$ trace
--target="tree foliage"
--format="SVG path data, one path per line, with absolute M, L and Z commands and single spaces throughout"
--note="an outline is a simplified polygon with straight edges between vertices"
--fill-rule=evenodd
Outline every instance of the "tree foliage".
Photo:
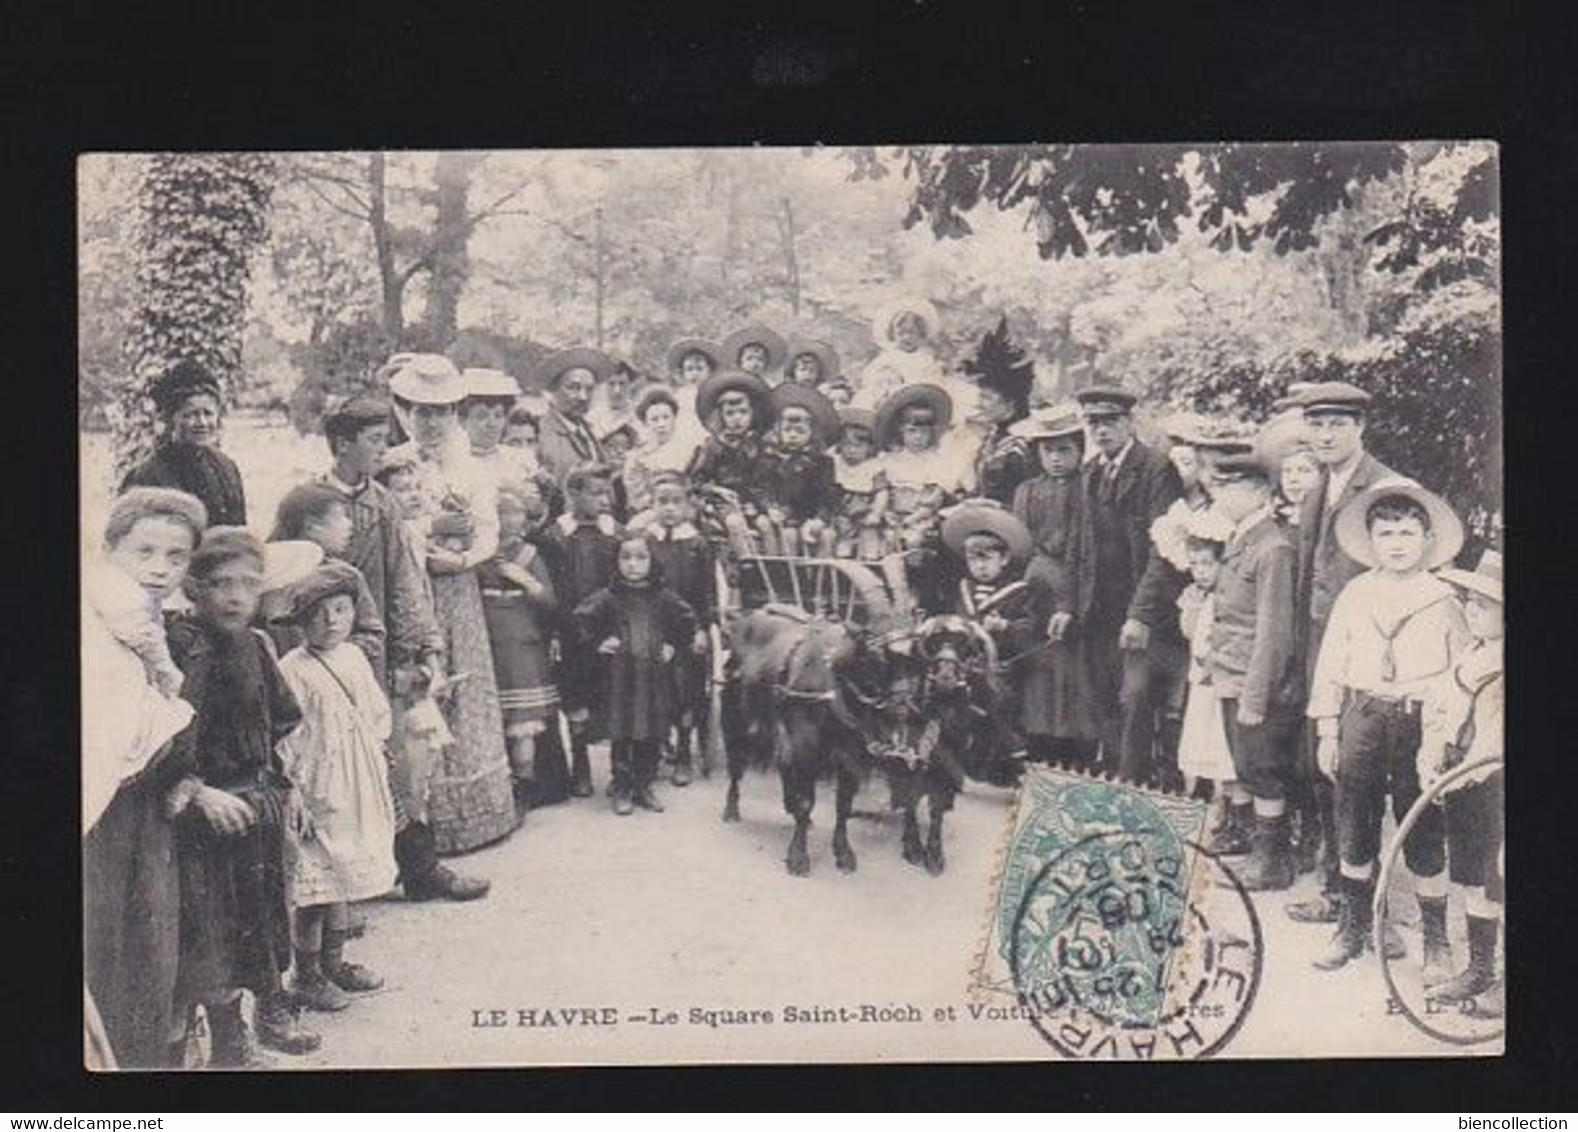
M 227 392 L 234 388 L 240 373 L 251 258 L 268 233 L 269 207 L 274 181 L 274 159 L 266 154 L 161 154 L 148 157 L 141 181 L 134 290 L 127 344 L 131 380 L 125 385 L 116 436 L 117 468 L 123 471 L 146 455 L 154 440 L 153 407 L 147 395 L 148 382 L 179 359 L 192 359 L 211 369 Z

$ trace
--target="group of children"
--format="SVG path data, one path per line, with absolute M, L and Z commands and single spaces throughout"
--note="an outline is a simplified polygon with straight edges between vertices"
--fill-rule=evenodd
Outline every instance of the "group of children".
M 391 405 L 363 397 L 328 418 L 334 471 L 285 495 L 268 544 L 238 527 L 209 527 L 202 503 L 176 490 L 135 487 L 117 499 L 83 618 L 118 665 L 90 695 L 115 697 L 122 731 L 85 733 L 85 854 L 90 865 L 88 994 L 112 1047 L 127 1063 L 179 1063 L 193 1010 L 207 1014 L 214 1066 L 253 1060 L 240 991 L 254 995 L 257 1038 L 293 1054 L 317 1047 L 298 1010 L 339 1010 L 382 980 L 345 956 L 355 904 L 403 884 L 411 897 L 475 898 L 487 890 L 424 859 L 411 830 L 433 841 L 421 779 L 466 725 L 490 729 L 506 751 L 518 812 L 594 794 L 590 743 L 608 740 L 614 813 L 664 809 L 654 786 L 665 754 L 681 787 L 707 752 L 708 685 L 719 624 L 719 563 L 700 519 L 719 499 L 733 552 L 903 557 L 922 613 L 957 612 L 996 641 L 1004 698 L 992 706 L 997 754 L 1088 766 L 1105 744 L 1097 652 L 1118 647 L 1090 627 L 1103 554 L 1096 518 L 1132 442 L 1091 460 L 1085 444 L 1112 391 L 1032 411 L 1027 366 L 981 366 L 973 374 L 982 431 L 1020 472 L 991 479 L 1007 501 L 974 496 L 985 455 L 947 443 L 955 400 L 941 383 L 899 384 L 874 407 L 833 404 L 813 386 L 838 376 L 832 349 L 749 328 L 729 339 L 729 369 L 698 340 L 679 344 L 671 360 L 695 384 L 651 387 L 632 401 L 644 435 L 628 452 L 556 470 L 538 457 L 544 418 L 518 406 L 519 386 L 496 370 L 459 371 L 436 355 L 402 355 L 385 376 L 412 443 L 389 448 Z M 1179 431 L 1174 462 L 1190 488 L 1149 525 L 1150 566 L 1177 576 L 1175 624 L 1190 652 L 1177 768 L 1222 803 L 1209 849 L 1233 857 L 1248 889 L 1285 890 L 1299 870 L 1289 824 L 1311 825 L 1301 758 L 1334 784 L 1333 831 L 1341 863 L 1341 916 L 1326 970 L 1363 953 L 1385 801 L 1399 819 L 1428 784 L 1463 762 L 1500 754 L 1500 582 L 1492 551 L 1475 573 L 1444 570 L 1462 547 L 1462 527 L 1443 502 L 1411 482 L 1382 480 L 1342 506 L 1331 531 L 1357 567 L 1314 641 L 1298 608 L 1311 568 L 1304 547 L 1332 475 L 1299 437 L 1226 440 Z M 1404 849 L 1421 910 L 1427 985 L 1463 1001 L 1493 990 L 1500 901 L 1500 770 L 1490 766 L 1453 781 L 1446 805 L 1418 821 Z M 1453 974 L 1445 923 L 1447 879 L 1465 889 L 1470 965 Z M 434 478 L 445 413 L 464 431 L 463 475 Z M 465 658 L 453 627 L 478 607 L 484 654 Z M 106 886 L 134 873 L 143 887 L 133 908 L 112 909 Z M 463 723 L 454 704 L 468 685 L 486 719 Z M 1312 419 L 1331 407 L 1315 391 L 1293 408 Z M 180 589 L 190 609 L 161 621 L 160 605 Z M 462 811 L 491 771 L 468 769 Z M 914 342 L 913 310 L 892 324 L 897 339 Z M 687 410 L 709 434 L 687 450 Z M 148 863 L 165 853 L 179 866 L 161 881 Z M 760 376 L 776 358 L 790 376 L 774 387 Z

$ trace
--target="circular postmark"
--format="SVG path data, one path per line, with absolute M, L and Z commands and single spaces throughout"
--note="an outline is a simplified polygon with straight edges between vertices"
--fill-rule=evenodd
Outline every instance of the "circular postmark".
M 1214 1056 L 1231 1042 L 1249 1014 L 1261 982 L 1264 948 L 1260 922 L 1248 893 L 1222 861 L 1161 823 L 1132 829 L 1093 833 L 1065 847 L 1035 872 L 1011 921 L 1008 956 L 1014 991 L 1032 1026 L 1061 1056 L 1084 1059 L 1190 1059 Z

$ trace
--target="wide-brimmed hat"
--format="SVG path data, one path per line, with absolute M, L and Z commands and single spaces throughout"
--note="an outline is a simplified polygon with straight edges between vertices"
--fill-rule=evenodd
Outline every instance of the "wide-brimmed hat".
M 940 432 L 951 425 L 953 410 L 952 398 L 942 387 L 929 383 L 916 383 L 904 386 L 887 397 L 877 409 L 876 429 L 879 445 L 885 448 L 893 440 L 904 411 L 913 407 L 926 407 L 932 410 L 936 419 L 935 426 Z
M 590 347 L 578 346 L 554 352 L 540 362 L 535 371 L 536 382 L 541 389 L 551 389 L 564 374 L 573 369 L 584 368 L 592 373 L 596 381 L 603 381 L 614 368 L 614 359 L 602 351 Z
M 458 370 L 450 360 L 439 354 L 413 354 L 389 379 L 389 390 L 392 395 L 410 404 L 454 405 L 464 398 L 466 388 Z
M 785 382 L 770 391 L 774 415 L 779 418 L 786 407 L 795 406 L 803 408 L 810 414 L 816 446 L 825 447 L 836 441 L 840 431 L 840 417 L 837 409 L 825 396 L 811 388 L 791 382 Z
M 759 377 L 729 368 L 714 374 L 702 382 L 696 391 L 695 410 L 700 421 L 707 426 L 721 396 L 732 391 L 743 392 L 751 399 L 755 429 L 762 431 L 769 427 L 775 415 L 770 389 Z
M 514 399 L 520 397 L 522 391 L 517 380 L 499 369 L 482 367 L 474 367 L 463 370 L 461 375 L 465 388 L 466 396 Z
M 1406 497 L 1422 506 L 1428 514 L 1432 539 L 1423 559 L 1423 568 L 1432 570 L 1451 562 L 1462 548 L 1464 537 L 1463 523 L 1444 499 L 1410 480 L 1394 477 L 1372 485 L 1342 507 L 1335 520 L 1334 535 L 1339 547 L 1352 559 L 1367 567 L 1376 566 L 1368 530 L 1367 516 L 1372 505 L 1389 496 Z
M 892 329 L 898 318 L 905 314 L 915 315 L 925 325 L 927 337 L 935 337 L 940 329 L 940 317 L 934 305 L 925 299 L 910 297 L 900 297 L 884 304 L 873 314 L 872 329 L 874 338 L 882 345 L 893 345 Z
M 1108 384 L 1098 384 L 1079 391 L 1074 395 L 1086 418 L 1125 416 L 1130 414 L 1138 399 L 1135 394 L 1119 386 Z
M 1340 412 L 1354 414 L 1365 412 L 1373 400 L 1369 393 L 1347 382 L 1330 381 L 1306 384 L 1291 400 L 1306 415 L 1324 412 Z
M 864 428 L 875 437 L 877 420 L 875 411 L 869 408 L 851 405 L 847 405 L 836 408 L 840 423 L 840 430 L 852 427 Z
M 362 585 L 361 575 L 348 563 L 327 559 L 290 587 L 283 596 L 285 607 L 275 619 L 293 624 L 306 620 L 315 606 L 330 597 L 341 594 L 356 598 Z
M 759 324 L 751 324 L 734 331 L 724 338 L 719 348 L 725 365 L 734 366 L 739 365 L 739 354 L 747 345 L 760 345 L 767 353 L 767 370 L 774 370 L 783 365 L 788 356 L 785 339 L 769 327 Z
M 1455 568 L 1442 569 L 1438 576 L 1452 585 L 1504 604 L 1503 559 L 1501 552 L 1494 549 L 1485 549 L 1474 571 L 1466 571 Z
M 669 347 L 665 357 L 665 363 L 668 370 L 675 372 L 680 370 L 684 357 L 692 353 L 700 353 L 710 360 L 714 371 L 735 365 L 732 358 L 725 360 L 720 346 L 711 340 L 699 337 L 686 337 L 678 340 Z
M 1296 452 L 1309 450 L 1308 432 L 1302 409 L 1291 407 L 1283 410 L 1269 420 L 1261 429 L 1254 439 L 1255 450 L 1268 459 L 1279 465 L 1285 459 Z
M 793 363 L 801 354 L 810 354 L 817 359 L 821 370 L 818 381 L 827 381 L 840 375 L 841 360 L 832 345 L 822 340 L 804 337 L 795 337 L 790 339 L 787 345 L 785 368 L 786 374 L 792 375 Z
M 988 534 L 1001 539 L 1007 548 L 1011 561 L 1021 563 L 1027 560 L 1032 546 L 1032 537 L 1026 525 L 999 504 L 985 499 L 965 501 L 950 511 L 941 526 L 941 536 L 943 543 L 957 554 L 963 556 L 965 540 L 971 535 Z
M 277 591 L 294 585 L 307 577 L 324 562 L 325 554 L 320 544 L 307 540 L 279 540 L 264 543 L 263 593 Z
M 1009 434 L 1034 442 L 1084 434 L 1085 423 L 1081 408 L 1077 403 L 1066 402 L 1052 406 L 1045 406 L 1035 409 L 1025 418 L 1010 426 Z
M 222 401 L 222 393 L 218 379 L 202 364 L 189 360 L 181 360 L 151 381 L 148 388 L 148 394 L 161 414 L 168 415 L 179 409 L 188 398 L 197 395 L 210 395 L 217 401 Z

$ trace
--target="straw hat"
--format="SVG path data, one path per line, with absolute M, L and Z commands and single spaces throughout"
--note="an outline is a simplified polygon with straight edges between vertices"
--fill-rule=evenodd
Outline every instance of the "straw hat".
M 1438 576 L 1452 585 L 1504 604 L 1503 569 L 1503 558 L 1501 552 L 1493 549 L 1485 549 L 1474 572 L 1452 568 L 1442 569 Z
M 803 354 L 809 354 L 816 358 L 820 367 L 819 381 L 825 381 L 840 375 L 840 360 L 836 351 L 829 343 L 818 339 L 799 337 L 789 339 L 787 350 L 786 372 L 792 374 L 794 361 Z
M 666 365 L 668 370 L 675 372 L 680 370 L 684 357 L 692 353 L 699 353 L 708 358 L 714 371 L 727 365 L 732 367 L 735 363 L 731 359 L 725 363 L 719 346 L 710 340 L 698 337 L 688 337 L 680 339 L 671 345 L 666 354 Z
M 775 418 L 780 417 L 784 409 L 793 406 L 804 408 L 810 414 L 815 446 L 825 448 L 836 440 L 841 430 L 840 413 L 825 396 L 811 388 L 791 382 L 784 382 L 772 390 L 770 394 Z
M 971 535 L 988 534 L 1001 539 L 1006 546 L 1011 562 L 1023 564 L 1028 558 L 1032 544 L 1030 532 L 1022 522 L 999 504 L 988 500 L 973 500 L 961 504 L 950 512 L 941 525 L 941 538 L 945 545 L 957 554 L 963 556 L 965 540 Z
M 862 428 L 875 435 L 876 427 L 876 412 L 869 408 L 850 405 L 838 406 L 837 413 L 839 418 L 841 430 L 852 427 Z
M 1368 530 L 1367 517 L 1370 507 L 1380 499 L 1390 496 L 1402 496 L 1414 501 L 1424 508 L 1429 518 L 1431 537 L 1422 565 L 1427 570 L 1433 570 L 1452 561 L 1463 546 L 1464 529 L 1461 521 L 1445 500 L 1410 480 L 1397 478 L 1384 480 L 1368 488 L 1342 507 L 1335 520 L 1334 535 L 1340 548 L 1352 559 L 1367 567 L 1376 566 Z
M 893 332 L 894 325 L 901 315 L 910 314 L 916 316 L 924 325 L 928 337 L 935 337 L 940 328 L 940 317 L 934 305 L 927 300 L 911 297 L 902 297 L 884 304 L 875 311 L 872 321 L 873 335 L 880 345 L 889 346 L 894 345 Z
M 269 592 L 281 590 L 293 585 L 310 575 L 324 560 L 324 551 L 318 544 L 307 540 L 281 540 L 264 543 L 263 592 Z
M 704 426 L 710 419 L 721 395 L 733 391 L 744 392 L 751 400 L 754 417 L 754 426 L 759 431 L 765 430 L 774 419 L 774 408 L 770 389 L 760 378 L 735 370 L 723 370 L 703 381 L 697 389 L 695 401 L 695 412 Z
M 1011 426 L 1009 434 L 1034 442 L 1084 434 L 1085 424 L 1080 406 L 1076 403 L 1065 402 L 1058 405 L 1041 407 L 1034 410 L 1027 417 Z
M 931 408 L 935 417 L 935 426 L 939 432 L 951 426 L 953 405 L 950 395 L 940 386 L 929 383 L 916 383 L 904 386 L 886 398 L 878 408 L 876 418 L 877 439 L 881 447 L 886 448 L 896 437 L 898 426 L 905 410 L 915 407 Z
M 767 354 L 766 370 L 771 371 L 783 365 L 788 356 L 785 339 L 769 327 L 759 324 L 751 324 L 734 331 L 723 339 L 720 349 L 725 364 L 737 367 L 740 353 L 746 346 L 754 344 L 763 347 Z
M 508 398 L 515 399 L 521 395 L 521 389 L 518 382 L 512 377 L 500 370 L 492 368 L 474 367 L 463 370 L 461 376 L 465 386 L 465 392 L 468 397 Z
M 459 372 L 450 360 L 439 354 L 413 354 L 389 379 L 389 390 L 392 395 L 410 404 L 449 405 L 457 403 L 464 398 L 466 388 Z
M 1302 408 L 1292 407 L 1280 412 L 1265 424 L 1255 438 L 1255 449 L 1267 459 L 1278 464 L 1292 454 L 1309 448 L 1308 434 Z
M 565 373 L 573 369 L 582 368 L 589 370 L 597 381 L 603 381 L 612 371 L 615 363 L 613 359 L 601 350 L 578 346 L 554 352 L 540 362 L 535 371 L 536 382 L 541 389 L 551 389 Z

